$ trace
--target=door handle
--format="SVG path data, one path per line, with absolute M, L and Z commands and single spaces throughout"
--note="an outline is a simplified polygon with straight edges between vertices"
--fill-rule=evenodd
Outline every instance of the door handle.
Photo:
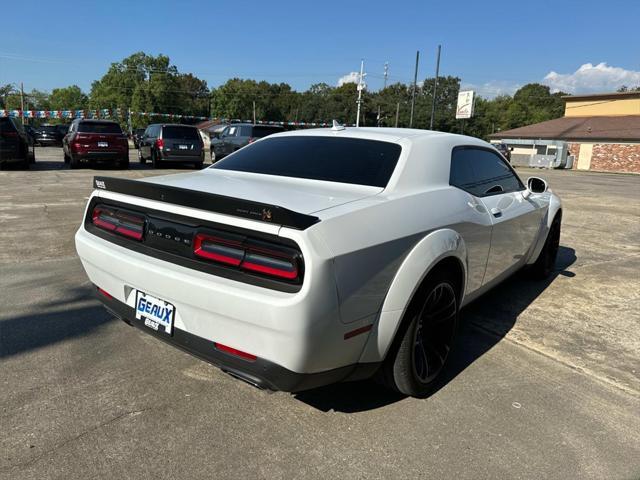
M 498 208 L 494 207 L 495 208 L 491 208 L 490 213 L 495 217 L 500 217 L 502 214 L 502 210 Z

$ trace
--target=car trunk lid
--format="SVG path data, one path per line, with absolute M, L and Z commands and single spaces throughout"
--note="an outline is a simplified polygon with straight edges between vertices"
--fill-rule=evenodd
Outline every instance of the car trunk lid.
M 144 181 L 218 195 L 278 206 L 307 215 L 372 196 L 382 192 L 383 188 L 304 179 L 275 176 L 225 170 L 208 169 L 198 172 L 149 178 Z

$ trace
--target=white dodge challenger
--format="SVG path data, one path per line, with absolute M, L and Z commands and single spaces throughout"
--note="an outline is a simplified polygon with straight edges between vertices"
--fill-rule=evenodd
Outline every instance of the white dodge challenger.
M 118 318 L 212 363 L 228 373 L 261 388 L 294 392 L 335 382 L 376 376 L 389 386 L 410 396 L 427 396 L 442 377 L 455 338 L 460 308 L 527 265 L 538 276 L 550 275 L 558 251 L 562 211 L 560 199 L 548 189 L 545 180 L 533 177 L 524 185 L 507 161 L 489 143 L 470 137 L 421 130 L 337 127 L 281 133 L 256 141 L 203 171 L 135 180 L 96 176 L 86 213 L 75 238 L 78 255 L 103 304 Z

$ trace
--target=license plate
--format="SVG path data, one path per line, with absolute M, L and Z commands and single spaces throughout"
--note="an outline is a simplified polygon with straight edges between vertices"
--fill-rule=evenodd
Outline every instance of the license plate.
M 175 315 L 175 307 L 170 303 L 152 296 L 136 289 L 136 319 L 143 320 L 145 325 L 151 329 L 171 335 L 173 323 Z
M 178 145 L 178 149 L 181 150 L 187 150 L 189 147 L 186 145 Z
M 99 142 L 97 143 L 98 147 L 108 147 L 108 142 Z

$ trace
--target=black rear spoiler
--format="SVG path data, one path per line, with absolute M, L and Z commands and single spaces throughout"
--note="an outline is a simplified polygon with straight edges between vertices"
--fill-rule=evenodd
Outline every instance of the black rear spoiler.
M 299 230 L 303 230 L 321 221 L 317 217 L 300 213 L 275 205 L 266 204 L 220 195 L 193 190 L 130 179 L 96 176 L 93 182 L 96 189 L 130 195 L 147 199 L 169 203 L 202 210 L 285 226 Z

